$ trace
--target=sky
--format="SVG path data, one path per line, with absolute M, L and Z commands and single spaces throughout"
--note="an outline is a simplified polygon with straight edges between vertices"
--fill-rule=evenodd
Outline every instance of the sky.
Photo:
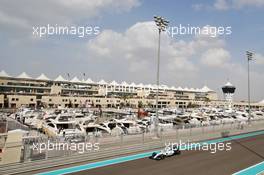
M 263 21 L 264 15 L 264 0 L 190 0 L 186 1 L 152 0 L 66 0 L 0 0 L 0 70 L 5 70 L 9 75 L 16 76 L 24 71 L 34 78 L 44 72 L 49 78 L 56 78 L 59 74 L 67 78 L 67 72 L 72 79 L 76 75 L 82 80 L 84 72 L 86 77 L 98 81 L 102 79 L 109 82 L 113 80 L 148 84 L 155 84 L 157 64 L 158 31 L 153 20 L 153 15 L 159 15 L 169 20 L 169 28 L 161 34 L 161 51 L 160 80 L 162 84 L 179 87 L 200 88 L 205 85 L 219 93 L 219 99 L 223 98 L 221 87 L 229 80 L 236 88 L 235 100 L 247 100 L 247 65 L 246 50 L 254 51 L 254 57 L 250 64 L 251 86 L 252 101 L 260 101 L 264 99 L 264 39 L 264 25 Z M 80 27 L 84 26 L 92 27 L 93 33 L 82 37 L 75 35 L 45 35 L 41 37 L 34 32 L 35 28 L 48 25 L 55 26 Z M 199 27 L 202 31 L 210 27 L 230 27 L 232 34 L 219 34 L 214 37 L 211 35 L 202 33 L 182 34 L 171 35 L 171 28 L 176 28 L 180 25 Z M 94 31 L 96 26 L 99 30 L 98 34 Z

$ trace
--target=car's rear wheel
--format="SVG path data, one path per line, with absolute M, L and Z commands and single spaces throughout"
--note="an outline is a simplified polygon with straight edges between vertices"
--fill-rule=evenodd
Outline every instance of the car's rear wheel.
M 164 159 L 163 155 L 160 155 L 156 157 L 156 161 L 157 159 L 158 161 Z
M 174 155 L 178 155 L 181 154 L 181 151 L 176 151 L 175 150 Z

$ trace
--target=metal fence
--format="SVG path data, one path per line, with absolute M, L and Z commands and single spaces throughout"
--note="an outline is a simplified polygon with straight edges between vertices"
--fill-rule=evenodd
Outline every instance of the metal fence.
M 202 126 L 196 127 L 189 125 L 176 126 L 169 128 L 160 128 L 157 133 L 151 131 L 138 134 L 130 135 L 126 135 L 122 134 L 117 136 L 106 136 L 100 137 L 97 135 L 77 135 L 70 137 L 66 138 L 60 137 L 49 137 L 41 135 L 42 136 L 27 137 L 23 138 L 23 146 L 22 153 L 21 162 L 34 161 L 36 160 L 47 159 L 64 156 L 69 156 L 77 154 L 91 152 L 92 150 L 85 149 L 80 151 L 79 147 L 75 150 L 68 147 L 65 148 L 65 144 L 69 145 L 92 144 L 99 143 L 99 152 L 103 150 L 108 149 L 120 148 L 129 146 L 130 147 L 154 143 L 163 143 L 173 141 L 195 141 L 204 140 L 212 138 L 223 137 L 227 137 L 230 133 L 232 135 L 264 129 L 264 120 L 259 120 L 257 121 L 251 121 L 249 125 L 249 123 L 239 122 L 222 124 L 218 125 Z M 38 148 L 42 147 L 41 151 L 35 146 L 38 145 Z M 57 144 L 55 149 L 54 144 Z M 45 149 L 44 144 L 46 147 Z
M 152 150 L 160 149 L 165 146 L 165 142 L 179 142 L 180 140 L 183 142 L 197 142 L 214 138 L 225 137 L 229 135 L 233 135 L 255 131 L 264 130 L 264 120 L 260 120 L 256 121 L 252 121 L 248 123 L 239 122 L 226 124 L 206 126 L 192 127 L 190 125 L 176 126 L 172 128 L 167 128 L 159 129 L 158 137 L 156 137 L 156 133 L 152 132 L 147 132 L 134 135 L 127 135 L 111 136 L 99 137 L 96 135 L 87 136 L 79 135 L 66 139 L 61 137 L 53 138 L 48 138 L 47 136 L 23 137 L 23 147 L 22 151 L 21 162 L 3 165 L 0 165 L 0 174 L 18 174 L 27 172 L 31 174 L 35 171 L 56 166 L 65 165 L 81 162 L 93 161 L 119 156 L 126 154 L 130 154 L 138 152 L 144 152 Z M 48 142 L 53 143 L 57 142 L 70 143 L 100 143 L 100 149 L 97 151 L 86 151 L 81 154 L 76 151 L 47 149 L 41 153 L 33 148 L 33 144 L 47 143 Z

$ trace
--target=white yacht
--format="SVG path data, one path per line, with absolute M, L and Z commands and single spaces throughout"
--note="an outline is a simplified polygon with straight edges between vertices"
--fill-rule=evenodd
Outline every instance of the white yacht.
M 89 135 L 100 135 L 100 136 L 104 134 L 111 134 L 111 129 L 107 127 L 104 125 L 100 124 L 96 124 L 94 120 L 92 119 L 88 119 L 88 118 L 86 119 L 81 121 L 78 125 L 80 127 L 81 131 Z
M 261 111 L 254 111 L 253 113 L 252 111 L 252 116 L 254 120 L 259 120 L 264 119 L 264 113 Z
M 77 135 L 84 134 L 82 130 L 78 127 L 76 127 L 76 123 L 73 119 L 72 115 L 71 115 L 67 113 L 62 113 L 64 114 L 58 114 L 56 118 L 52 117 L 47 118 L 43 124 L 43 131 L 49 136 L 62 136 L 64 137 Z

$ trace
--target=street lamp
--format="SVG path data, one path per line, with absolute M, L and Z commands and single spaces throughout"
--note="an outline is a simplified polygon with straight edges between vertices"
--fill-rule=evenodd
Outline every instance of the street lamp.
M 248 118 L 248 122 L 250 123 L 251 116 L 251 112 L 250 99 L 250 61 L 252 60 L 253 56 L 253 52 L 247 51 L 246 52 L 248 64 L 248 113 L 249 117 Z
M 165 20 L 163 17 L 159 16 L 154 16 L 154 20 L 158 28 L 159 37 L 158 40 L 158 49 L 157 72 L 156 83 L 157 87 L 156 96 L 156 116 L 154 120 L 154 127 L 156 128 L 154 128 L 157 138 L 158 136 L 158 103 L 159 87 L 159 75 L 160 67 L 159 69 L 160 65 L 160 40 L 161 32 L 166 30 L 167 25 L 168 27 L 169 21 Z

